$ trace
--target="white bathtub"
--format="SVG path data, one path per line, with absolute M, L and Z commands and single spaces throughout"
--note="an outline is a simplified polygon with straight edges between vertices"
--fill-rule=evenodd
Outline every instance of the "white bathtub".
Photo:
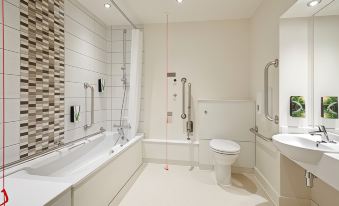
M 115 145 L 118 139 L 117 134 L 107 133 L 102 135 L 98 135 L 61 150 L 44 157 L 35 160 L 26 164 L 11 175 L 17 178 L 34 179 L 41 181 L 63 182 L 72 184 L 72 206 L 99 205 L 108 205 L 142 164 L 142 151 L 141 140 L 144 135 L 138 135 L 129 141 L 120 141 Z M 96 197 L 94 201 L 92 197 Z

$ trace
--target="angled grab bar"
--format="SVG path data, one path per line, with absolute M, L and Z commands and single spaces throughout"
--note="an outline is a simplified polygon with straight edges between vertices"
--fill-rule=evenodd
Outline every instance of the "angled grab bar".
M 259 137 L 264 140 L 269 142 L 273 141 L 273 139 L 265 136 L 261 134 L 258 132 L 258 128 L 257 127 L 255 128 L 250 128 L 250 130 L 249 131 L 258 137 Z
M 275 123 L 278 124 L 278 116 L 275 117 L 275 119 L 269 114 L 268 107 L 268 87 L 269 75 L 268 75 L 270 67 L 273 66 L 276 68 L 278 68 L 279 64 L 279 60 L 278 59 L 274 59 L 276 60 L 270 62 L 265 66 L 264 75 L 264 98 L 265 114 L 265 118 L 270 121 L 276 120 L 275 121 Z
M 89 125 L 87 122 L 87 93 L 85 90 L 86 95 L 85 96 L 85 123 L 84 128 L 87 129 L 93 125 L 94 123 L 94 87 L 92 86 L 88 83 L 84 83 L 84 87 L 86 91 L 89 87 L 91 91 L 91 120 Z

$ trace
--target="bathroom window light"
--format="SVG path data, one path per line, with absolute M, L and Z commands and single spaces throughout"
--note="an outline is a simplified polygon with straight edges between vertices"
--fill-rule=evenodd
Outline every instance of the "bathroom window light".
M 310 1 L 307 5 L 308 7 L 312 7 L 316 6 L 321 3 L 321 0 L 314 0 Z
M 106 3 L 104 5 L 105 8 L 110 8 L 112 6 L 110 4 Z

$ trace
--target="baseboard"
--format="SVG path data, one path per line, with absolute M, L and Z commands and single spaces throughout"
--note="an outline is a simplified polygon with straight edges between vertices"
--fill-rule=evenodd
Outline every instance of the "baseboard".
M 255 167 L 254 170 L 255 176 L 258 184 L 264 191 L 268 197 L 272 202 L 275 206 L 277 206 L 279 205 L 279 201 L 280 197 L 278 193 L 273 187 L 270 183 L 258 169 L 258 168 Z
M 118 206 L 123 198 L 124 198 L 127 193 L 133 185 L 140 175 L 144 169 L 146 165 L 145 163 L 144 163 L 139 166 L 139 167 L 130 178 L 126 183 L 124 186 L 112 200 L 109 204 L 109 206 Z
M 304 199 L 292 197 L 288 197 L 280 196 L 279 199 L 279 206 L 310 206 L 311 204 L 311 200 L 307 199 Z
M 145 158 L 143 158 L 143 162 L 146 163 L 164 164 L 166 163 L 174 165 L 189 166 L 193 165 L 191 161 L 175 160 L 167 160 L 167 161 L 164 159 Z M 194 166 L 198 166 L 198 162 L 194 161 L 193 164 Z

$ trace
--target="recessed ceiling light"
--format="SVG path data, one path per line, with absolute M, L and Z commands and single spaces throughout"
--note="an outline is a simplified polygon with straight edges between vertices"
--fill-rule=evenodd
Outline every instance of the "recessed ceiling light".
M 183 3 L 183 0 L 176 0 L 179 4 Z
M 309 7 L 313 7 L 321 3 L 321 0 L 314 0 L 310 1 L 307 5 Z
M 104 3 L 105 8 L 110 8 L 112 6 L 110 4 L 106 3 L 105 5 Z

